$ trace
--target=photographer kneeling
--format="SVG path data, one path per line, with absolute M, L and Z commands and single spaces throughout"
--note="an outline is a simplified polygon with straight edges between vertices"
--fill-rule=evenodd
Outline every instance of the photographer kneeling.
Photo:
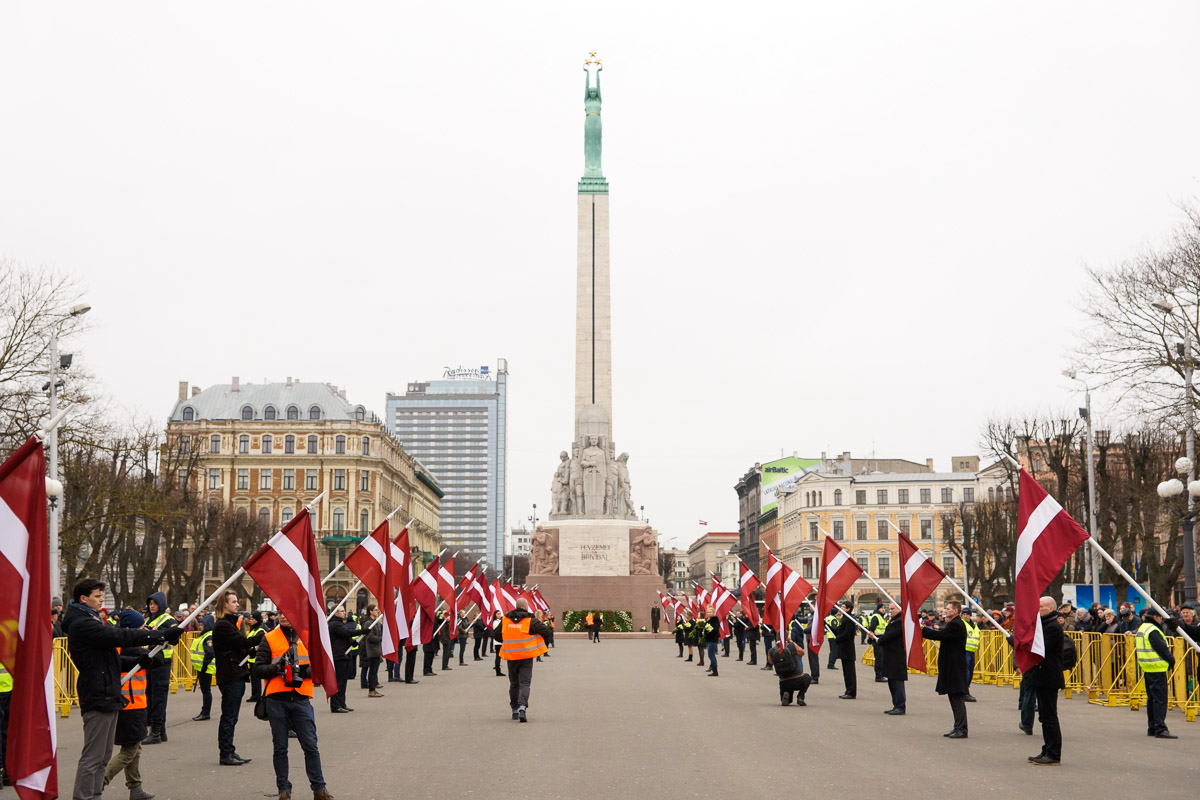
M 795 693 L 797 706 L 806 706 L 805 695 L 811 683 L 811 677 L 803 672 L 803 658 L 806 652 L 792 641 L 781 640 L 782 648 L 772 648 L 767 651 L 767 663 L 774 668 L 779 681 L 781 706 L 791 705 Z
M 280 613 L 278 627 L 268 633 L 258 645 L 254 677 L 268 680 L 264 690 L 266 708 L 273 740 L 273 761 L 280 800 L 290 800 L 292 787 L 289 777 L 288 756 L 288 728 L 295 731 L 305 757 L 306 772 L 315 800 L 333 800 L 326 787 L 322 771 L 313 710 L 310 700 L 313 695 L 312 675 L 307 648 L 284 614 Z

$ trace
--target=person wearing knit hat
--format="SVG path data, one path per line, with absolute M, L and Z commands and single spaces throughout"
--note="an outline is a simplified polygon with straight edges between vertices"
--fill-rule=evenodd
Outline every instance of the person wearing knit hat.
M 105 788 L 117 774 L 124 771 L 131 800 L 149 800 L 155 796 L 143 789 L 140 768 L 141 741 L 147 734 L 146 677 L 148 669 L 161 669 L 165 663 L 160 655 L 150 658 L 144 647 L 121 647 L 120 657 L 123 674 L 136 669 L 134 677 L 122 688 L 129 705 L 119 712 L 114 743 L 121 749 L 113 755 L 105 770 L 104 783 Z M 117 614 L 118 627 L 128 629 L 142 629 L 146 620 L 137 610 L 126 609 Z

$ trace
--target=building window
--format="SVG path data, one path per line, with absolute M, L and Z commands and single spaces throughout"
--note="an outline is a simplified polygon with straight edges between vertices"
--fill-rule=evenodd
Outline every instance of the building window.
M 208 469 L 208 486 L 209 490 L 216 490 L 220 488 L 220 469 Z
M 306 470 L 306 480 L 305 485 L 306 491 L 316 491 L 318 488 L 318 471 L 314 469 Z
M 974 503 L 974 488 L 968 487 L 963 489 L 963 501 L 966 503 Z
M 360 514 L 359 528 L 360 534 L 364 535 L 369 532 L 369 511 L 366 509 L 361 509 Z
M 928 540 L 932 538 L 932 519 L 920 519 L 920 538 L 923 539 Z
M 837 488 L 834 492 L 834 505 L 838 506 L 842 505 L 842 490 Z
M 261 454 L 271 454 L 272 452 L 273 437 L 269 435 L 265 435 L 262 437 L 261 450 Z
M 335 436 L 335 454 L 345 454 L 346 450 L 346 437 L 342 435 Z
M 333 487 L 335 491 L 344 491 L 346 488 L 346 470 L 342 469 L 336 469 L 334 472 L 334 485 Z
M 909 503 L 909 489 L 898 489 L 898 504 L 905 504 Z
M 311 435 L 307 437 L 307 454 L 317 454 L 317 449 L 318 437 L 315 435 Z
M 193 408 L 189 407 L 184 407 L 182 414 L 182 421 L 186 422 L 190 422 L 194 421 L 195 416 Z
M 931 504 L 931 490 L 928 488 L 921 488 L 920 491 L 920 503 L 925 504 Z
M 282 479 L 282 490 L 294 490 L 295 486 L 295 469 L 284 469 Z
M 295 450 L 295 437 L 292 435 L 285 436 L 284 449 L 284 454 L 294 454 Z
M 819 536 L 818 527 L 818 523 L 814 521 L 809 523 L 809 541 L 817 541 Z
M 264 408 L 264 420 L 273 421 L 276 419 L 276 410 L 274 406 L 269 405 Z
M 291 508 L 284 508 L 281 512 L 281 521 L 285 523 L 290 521 L 293 516 L 293 512 Z
M 869 560 L 867 555 L 860 555 L 855 557 L 856 562 L 859 566 L 864 572 L 869 572 Z
M 269 508 L 264 507 L 259 509 L 258 514 L 258 521 L 265 527 L 270 527 L 271 521 L 271 514 Z
M 181 454 L 186 454 L 190 453 L 191 441 L 190 435 L 181 435 L 179 441 Z
M 219 454 L 221 449 L 221 435 L 212 435 L 210 438 L 210 453 L 215 454 Z
M 868 536 L 868 524 L 866 520 L 856 520 L 856 540 L 863 541 L 867 540 Z
M 946 487 L 941 489 L 941 503 L 953 503 L 953 491 L 951 487 Z
M 332 523 L 333 533 L 336 535 L 340 535 L 344 532 L 345 524 L 345 511 L 342 509 L 334 509 L 332 516 Z
M 877 571 L 875 577 L 880 580 L 890 579 L 890 554 L 879 552 L 876 556 Z
M 898 522 L 898 527 L 901 533 L 902 533 L 907 537 L 911 538 L 911 520 L 907 519 L 900 519 Z
M 942 518 L 942 534 L 944 539 L 949 540 L 953 540 L 955 527 L 953 517 L 949 515 L 944 515 Z
M 866 490 L 856 490 L 856 505 L 866 505 Z
M 370 455 L 370 438 L 364 435 L 361 440 L 361 445 L 362 455 Z
M 365 421 L 365 409 L 360 406 L 356 408 L 355 417 L 356 421 L 361 422 Z
M 272 489 L 272 471 L 268 469 L 260 470 L 260 491 L 268 491 Z
M 252 406 L 244 406 L 241 410 L 241 419 L 244 421 L 250 421 L 254 419 L 254 414 Z
M 360 470 L 360 492 L 369 492 L 370 488 L 370 473 L 366 470 Z
M 184 491 L 186 491 L 188 487 L 188 470 L 184 469 L 181 469 L 178 474 L 179 488 Z
M 249 484 L 249 469 L 238 469 L 237 474 L 237 489 L 241 491 L 248 490 Z
M 988 502 L 994 502 L 995 498 L 995 494 L 994 487 L 988 487 L 987 492 Z
M 250 447 L 250 437 L 247 435 L 241 435 L 239 438 L 239 443 L 238 450 L 239 454 L 248 454 Z
M 299 409 L 295 406 L 289 406 L 286 411 L 286 416 L 287 420 L 299 420 Z
M 313 421 L 317 421 L 321 419 L 321 410 L 319 406 L 314 405 L 309 408 L 309 420 Z
M 877 490 L 877 504 L 882 505 L 886 505 L 888 501 L 888 493 L 886 489 Z
M 833 534 L 834 539 L 840 541 L 844 540 L 844 521 L 840 520 L 835 520 L 832 522 Z
M 814 567 L 812 558 L 804 558 L 802 561 L 803 577 L 807 579 L 814 579 Z
M 957 578 L 956 571 L 956 559 L 951 553 L 944 553 L 942 557 L 942 568 L 946 575 L 951 578 Z
M 889 540 L 890 536 L 890 530 L 888 520 L 881 518 L 877 520 L 877 539 L 881 541 Z

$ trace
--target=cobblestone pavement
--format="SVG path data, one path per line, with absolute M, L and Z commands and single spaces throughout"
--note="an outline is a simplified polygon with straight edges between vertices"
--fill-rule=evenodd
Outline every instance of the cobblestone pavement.
M 948 701 L 934 693 L 934 679 L 910 675 L 907 716 L 889 718 L 887 685 L 872 682 L 872 669 L 858 665 L 859 699 L 841 701 L 841 672 L 822 670 L 820 684 L 811 688 L 806 708 L 780 707 L 774 675 L 729 658 L 719 660 L 719 679 L 677 657 L 670 641 L 609 640 L 596 645 L 584 640 L 561 640 L 549 659 L 535 665 L 528 725 L 512 721 L 507 699 L 508 680 L 494 676 L 491 659 L 424 679 L 416 686 L 385 682 L 383 699 L 368 699 L 354 682 L 347 694 L 355 713 L 332 715 L 318 701 L 317 723 L 326 781 L 337 800 L 408 798 L 767 798 L 925 797 L 1124 798 L 1148 794 L 1162 799 L 1194 795 L 1200 727 L 1173 710 L 1167 717 L 1177 742 L 1145 737 L 1145 711 L 1096 706 L 1079 697 L 1059 700 L 1065 746 L 1062 767 L 1035 767 L 1025 760 L 1041 750 L 1040 728 L 1030 737 L 1017 730 L 1016 689 L 976 686 L 977 703 L 969 705 L 970 739 L 953 741 L 941 737 L 952 726 Z M 238 752 L 254 761 L 238 768 L 217 765 L 216 721 L 191 722 L 200 705 L 199 693 L 180 694 L 169 699 L 168 744 L 143 748 L 142 771 L 145 788 L 162 800 L 275 797 L 269 729 L 245 703 L 236 738 Z M 60 794 L 69 798 L 83 733 L 77 709 L 59 724 Z M 291 773 L 296 799 L 309 797 L 299 745 L 291 740 Z M 104 796 L 126 798 L 122 776 Z

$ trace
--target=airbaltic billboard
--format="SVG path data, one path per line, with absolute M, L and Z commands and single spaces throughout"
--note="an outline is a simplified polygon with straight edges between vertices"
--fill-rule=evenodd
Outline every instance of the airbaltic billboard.
M 791 457 L 769 462 L 762 465 L 762 485 L 761 500 L 763 513 L 777 507 L 777 491 L 781 488 L 790 488 L 794 487 L 798 479 L 805 474 L 816 469 L 820 466 L 820 459 L 806 459 Z

